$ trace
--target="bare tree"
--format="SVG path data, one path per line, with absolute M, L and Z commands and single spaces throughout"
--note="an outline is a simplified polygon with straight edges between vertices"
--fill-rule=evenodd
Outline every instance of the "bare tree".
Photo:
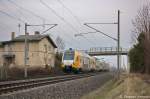
M 62 38 L 58 36 L 56 39 L 56 43 L 58 48 L 58 51 L 61 51 L 65 49 L 65 44 Z
M 134 31 L 134 38 L 138 39 L 136 38 L 138 37 L 140 33 L 144 33 L 144 38 L 145 36 L 144 43 L 144 59 L 145 71 L 146 73 L 150 73 L 150 60 L 149 62 L 150 56 L 150 3 L 147 3 L 149 4 L 143 6 L 138 12 L 137 16 L 136 17 L 134 21 L 133 19 Z

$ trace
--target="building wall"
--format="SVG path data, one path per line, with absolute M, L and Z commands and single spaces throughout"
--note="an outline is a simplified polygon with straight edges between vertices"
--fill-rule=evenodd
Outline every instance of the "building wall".
M 10 47 L 12 47 L 12 53 L 15 54 L 15 61 L 13 65 L 14 66 L 19 66 L 20 68 L 24 67 L 24 42 L 14 42 L 16 43 L 12 43 Z
M 48 40 L 47 38 L 43 38 L 41 41 L 37 41 L 31 42 L 29 44 L 29 51 L 28 56 L 29 54 L 28 66 L 31 67 L 40 67 L 45 68 L 46 65 L 54 67 L 55 55 L 55 50 L 54 48 Z M 9 51 L 14 54 L 15 54 L 15 61 L 10 65 L 12 66 L 16 66 L 20 68 L 23 68 L 24 66 L 24 42 L 14 42 L 6 45 L 2 48 L 0 48 L 0 65 L 3 65 L 4 61 L 3 58 L 3 54 Z
M 35 41 L 37 42 L 30 42 L 29 45 L 29 54 L 28 55 L 29 59 L 28 63 L 30 67 L 37 67 L 41 66 L 41 64 L 39 60 L 40 60 L 39 55 L 39 41 Z
M 54 67 L 55 55 L 55 49 L 52 45 L 51 42 L 50 44 L 47 38 L 45 38 L 43 39 L 39 42 L 39 51 L 40 51 L 39 55 L 40 59 L 40 63 L 43 65 L 48 65 L 52 67 Z

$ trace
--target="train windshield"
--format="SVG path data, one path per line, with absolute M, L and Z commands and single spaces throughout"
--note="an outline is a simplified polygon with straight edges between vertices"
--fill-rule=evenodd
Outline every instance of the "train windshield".
M 74 58 L 74 52 L 73 51 L 71 52 L 65 52 L 64 55 L 64 60 L 73 60 Z

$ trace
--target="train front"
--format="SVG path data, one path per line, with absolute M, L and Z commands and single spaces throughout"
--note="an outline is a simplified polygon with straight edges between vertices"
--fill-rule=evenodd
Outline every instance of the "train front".
M 63 53 L 62 62 L 62 67 L 64 72 L 71 73 L 72 71 L 72 67 L 74 60 L 75 51 L 71 50 L 68 50 Z

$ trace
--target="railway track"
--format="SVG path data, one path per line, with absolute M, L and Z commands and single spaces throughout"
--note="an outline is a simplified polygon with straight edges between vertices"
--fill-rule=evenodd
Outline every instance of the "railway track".
M 99 73 L 88 73 L 86 74 L 71 75 L 61 76 L 55 77 L 51 77 L 36 79 L 25 80 L 19 81 L 15 81 L 0 83 L 0 95 L 10 93 L 17 91 L 23 90 L 36 87 L 42 86 L 46 85 L 51 84 L 62 82 L 70 80 L 73 80 L 81 78 L 93 76 Z

